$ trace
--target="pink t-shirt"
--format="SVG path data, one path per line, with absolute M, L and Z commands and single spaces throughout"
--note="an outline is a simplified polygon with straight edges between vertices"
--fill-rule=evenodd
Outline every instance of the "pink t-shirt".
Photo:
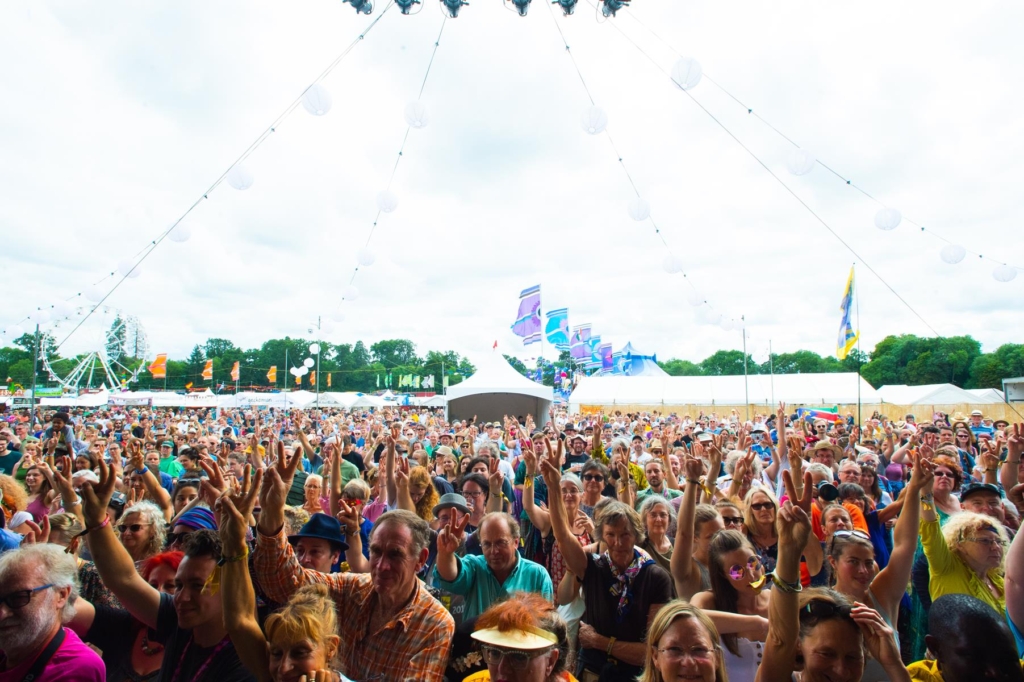
M 105 682 L 106 676 L 105 666 L 100 656 L 82 642 L 74 632 L 65 628 L 65 639 L 41 673 L 33 682 Z M 20 682 L 31 668 L 36 658 L 46 647 L 42 646 L 36 656 L 24 661 L 14 668 L 0 671 L 0 682 Z

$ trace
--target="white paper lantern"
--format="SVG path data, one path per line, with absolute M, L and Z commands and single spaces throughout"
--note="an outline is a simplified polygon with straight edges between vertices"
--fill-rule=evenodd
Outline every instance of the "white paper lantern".
M 672 79 L 682 90 L 688 90 L 698 85 L 702 77 L 702 68 L 700 64 L 697 60 L 685 57 L 681 57 L 674 65 L 672 73 Z
M 311 358 L 308 358 L 303 361 L 303 365 L 308 368 L 312 368 L 315 364 L 315 360 Z
M 628 209 L 629 214 L 632 219 L 639 222 L 647 220 L 650 215 L 650 206 L 649 202 L 639 197 L 636 197 L 629 202 Z
M 338 310 L 331 314 L 331 318 L 336 322 L 340 323 L 345 320 L 345 314 L 342 310 Z
M 683 268 L 682 260 L 678 257 L 670 254 L 665 256 L 663 260 L 663 268 L 667 274 L 678 274 Z
M 174 227 L 168 235 L 168 237 L 172 242 L 181 243 L 188 241 L 192 234 L 192 229 L 187 223 L 180 223 Z
M 140 268 L 133 262 L 127 259 L 119 261 L 117 268 L 119 273 L 123 276 L 131 278 L 137 278 L 140 274 Z
M 704 302 L 704 297 L 699 291 L 693 291 L 689 293 L 687 298 L 689 303 L 694 307 L 699 306 Z
M 393 192 L 389 190 L 383 190 L 377 194 L 376 201 L 378 208 L 385 213 L 393 212 L 397 207 L 399 201 L 397 195 Z
M 253 175 L 241 164 L 237 164 L 228 171 L 226 178 L 230 186 L 237 190 L 244 191 L 251 187 L 254 181 Z
M 359 296 L 360 293 L 358 288 L 354 285 L 350 285 L 346 286 L 342 293 L 343 300 L 356 300 Z
M 301 374 L 299 368 L 293 367 L 289 369 L 289 372 L 294 376 L 300 376 Z
M 304 366 L 299 368 L 299 372 L 301 376 L 306 376 L 309 372 L 309 368 Z
M 4 329 L 4 335 L 9 339 L 15 339 L 20 337 L 25 333 L 24 329 L 20 326 L 15 324 L 9 326 Z
M 728 318 L 723 318 L 720 323 L 720 327 L 727 332 L 733 331 L 735 327 L 733 320 Z
M 795 148 L 790 154 L 787 160 L 787 167 L 790 173 L 800 176 L 810 173 L 813 169 L 817 159 L 809 152 L 803 149 Z
M 426 105 L 421 102 L 410 102 L 405 108 L 404 113 L 404 117 L 408 125 L 413 128 L 424 128 L 429 122 L 429 117 Z
M 375 255 L 373 251 L 367 247 L 362 247 L 357 253 L 357 262 L 362 266 L 371 266 L 375 261 Z
M 56 317 L 61 318 L 74 314 L 74 307 L 68 301 L 57 301 L 53 306 L 53 313 Z
M 966 255 L 966 250 L 964 247 L 957 244 L 948 244 L 941 250 L 940 254 L 943 261 L 948 264 L 956 264 L 962 261 Z
M 302 97 L 302 103 L 305 109 L 311 114 L 317 116 L 325 115 L 331 109 L 332 103 L 332 99 L 328 90 L 319 84 L 314 84 L 308 88 Z
M 85 294 L 87 299 L 92 302 L 97 303 L 102 300 L 104 295 L 102 290 L 96 285 L 90 285 L 86 290 Z
M 39 325 L 44 324 L 51 319 L 50 313 L 44 309 L 37 309 L 30 314 L 29 318 L 34 324 Z
M 1017 269 L 1009 265 L 1005 264 L 998 266 L 994 269 L 992 274 L 994 279 L 999 282 L 1011 282 L 1017 275 Z
M 334 332 L 336 328 L 334 322 L 330 318 L 326 318 L 321 321 L 321 331 L 326 334 L 330 334 Z
M 723 318 L 722 314 L 714 311 L 709 308 L 707 308 L 704 314 L 704 320 L 707 324 L 716 326 L 721 324 Z
M 607 115 L 603 109 L 597 106 L 591 106 L 583 112 L 580 119 L 583 130 L 589 134 L 596 135 L 604 131 L 608 123 L 608 119 Z
M 315 355 L 319 354 L 320 350 L 320 345 L 316 343 L 312 344 L 311 344 L 309 348 L 309 352 L 313 355 Z
M 878 211 L 875 216 L 875 224 L 878 229 L 885 231 L 890 231 L 894 229 L 900 224 L 902 217 L 900 211 L 893 208 L 883 208 Z

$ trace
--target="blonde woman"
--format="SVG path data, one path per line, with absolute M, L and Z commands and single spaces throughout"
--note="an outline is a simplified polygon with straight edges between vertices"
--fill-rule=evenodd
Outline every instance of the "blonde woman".
M 929 566 L 929 591 L 933 601 L 945 594 L 958 593 L 968 594 L 990 605 L 1000 614 L 1005 613 L 1004 560 L 1009 541 L 1005 528 L 990 516 L 964 511 L 949 518 L 945 525 L 940 527 L 938 516 L 930 504 L 924 502 L 920 530 L 921 541 Z
M 702 610 L 681 600 L 674 600 L 659 609 L 648 629 L 644 667 L 638 682 L 668 682 L 679 679 L 696 680 L 703 682 L 728 682 L 719 634 L 713 622 Z

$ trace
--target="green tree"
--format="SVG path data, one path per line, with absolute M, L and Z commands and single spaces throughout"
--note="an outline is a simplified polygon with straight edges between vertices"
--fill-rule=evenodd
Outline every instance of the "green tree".
M 127 346 L 127 333 L 126 322 L 119 312 L 117 313 L 108 331 L 107 335 L 105 351 L 108 358 L 119 358 L 122 354 Z
M 744 354 L 737 350 L 720 350 L 710 356 L 700 363 L 701 374 L 714 376 L 719 375 L 744 375 Z M 748 354 L 747 359 L 747 373 L 756 374 L 759 367 Z
M 241 354 L 240 350 L 230 340 L 219 338 L 210 338 L 202 345 L 206 358 L 223 358 L 229 355 L 233 357 Z
M 380 341 L 371 345 L 370 350 L 374 362 L 378 362 L 388 367 L 402 367 L 419 365 L 419 360 L 415 353 L 415 346 L 411 341 L 403 339 L 391 339 Z
M 981 355 L 973 360 L 970 369 L 970 375 L 967 388 L 1002 388 L 1002 379 L 1024 376 L 1024 344 L 1004 344 L 994 352 Z
M 697 376 L 701 374 L 701 367 L 691 361 L 672 358 L 666 361 L 659 361 L 658 364 L 665 372 L 672 376 Z

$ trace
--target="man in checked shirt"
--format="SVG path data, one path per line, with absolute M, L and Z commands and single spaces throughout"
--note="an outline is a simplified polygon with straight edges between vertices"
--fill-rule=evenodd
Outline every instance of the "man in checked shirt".
M 285 500 L 301 455 L 295 453 L 290 459 L 280 452 L 277 463 L 267 469 L 260 493 L 261 513 L 259 519 L 254 568 L 257 579 L 269 598 L 282 604 L 303 585 L 319 582 L 327 585 L 336 604 L 341 642 L 339 657 L 341 672 L 357 681 L 399 682 L 408 680 L 442 682 L 455 628 L 453 619 L 444 607 L 428 593 L 416 576 L 428 558 L 429 525 L 411 512 L 400 510 L 387 512 L 379 517 L 370 534 L 370 574 L 348 573 L 326 574 L 303 568 L 296 558 L 283 530 Z

